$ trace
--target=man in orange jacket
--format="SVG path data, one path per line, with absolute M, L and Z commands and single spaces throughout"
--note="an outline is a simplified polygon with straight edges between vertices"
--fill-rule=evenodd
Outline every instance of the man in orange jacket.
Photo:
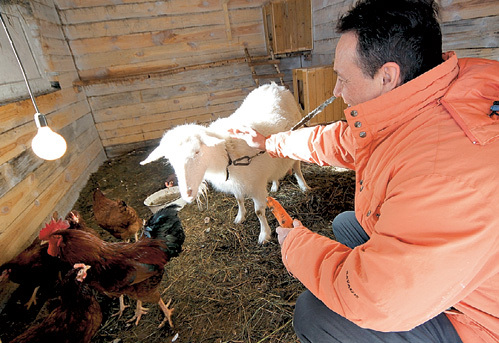
M 302 342 L 499 342 L 499 173 L 499 116 L 490 109 L 499 98 L 499 62 L 481 59 L 458 59 L 453 52 L 443 54 L 437 4 L 431 0 L 360 0 L 338 23 L 337 29 L 341 36 L 336 49 L 334 65 L 338 78 L 334 92 L 350 105 L 345 111 L 347 121 L 276 134 L 266 138 L 251 129 L 233 129 L 233 136 L 246 140 L 250 146 L 267 151 L 271 156 L 288 157 L 327 166 L 332 165 L 346 167 L 356 171 L 355 212 L 342 213 L 332 222 L 336 241 L 312 232 L 295 219 L 293 229 L 278 227 L 277 231 L 285 267 L 309 289 L 298 298 L 294 318 L 295 331 Z

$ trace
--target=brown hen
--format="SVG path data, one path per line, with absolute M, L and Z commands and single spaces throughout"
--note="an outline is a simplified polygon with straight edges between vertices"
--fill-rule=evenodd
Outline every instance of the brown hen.
M 50 312 L 48 316 L 43 319 L 43 321 L 29 328 L 20 335 L 13 339 L 10 343 L 42 343 L 49 342 L 72 343 L 88 343 L 98 330 L 102 321 L 102 314 L 100 306 L 91 290 L 85 281 L 86 274 L 89 267 L 82 264 L 75 264 L 74 268 L 69 271 L 62 280 L 60 284 L 60 304 Z
M 102 191 L 98 188 L 94 191 L 93 198 L 93 211 L 97 224 L 116 238 L 129 242 L 131 237 L 135 237 L 136 242 L 138 238 L 138 233 L 142 227 L 143 223 L 142 219 L 138 215 L 136 211 L 122 200 L 114 200 L 106 197 Z

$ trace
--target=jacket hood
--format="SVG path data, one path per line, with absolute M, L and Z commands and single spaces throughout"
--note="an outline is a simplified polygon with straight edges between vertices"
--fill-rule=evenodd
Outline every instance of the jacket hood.
M 455 120 L 471 141 L 475 144 L 485 145 L 499 139 L 499 115 L 491 115 L 491 107 L 494 101 L 499 101 L 499 61 L 470 58 L 459 59 L 459 72 L 458 79 L 451 84 L 448 91 L 442 99 L 442 104 Z

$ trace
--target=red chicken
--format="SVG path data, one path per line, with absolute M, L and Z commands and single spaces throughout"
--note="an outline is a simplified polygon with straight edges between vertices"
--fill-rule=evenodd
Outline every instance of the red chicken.
M 87 270 L 89 267 L 82 264 L 75 264 L 74 268 L 69 271 L 62 280 L 60 286 L 60 296 L 59 305 L 51 311 L 49 315 L 43 319 L 43 321 L 29 328 L 20 335 L 13 339 L 10 343 L 43 343 L 48 342 L 75 343 L 88 343 L 98 330 L 102 321 L 102 314 L 100 306 L 95 297 L 92 291 L 84 281 L 87 275 Z
M 101 237 L 97 231 L 87 225 L 80 213 L 76 210 L 72 210 L 67 214 L 66 219 L 70 226 L 68 229 L 75 229 L 84 231 L 92 234 L 98 237 Z M 120 316 L 121 318 L 122 313 L 126 307 L 124 301 L 124 297 L 122 294 L 119 298 L 120 312 L 116 314 Z
M 70 265 L 63 262 L 47 253 L 47 245 L 42 245 L 42 241 L 37 237 L 27 248 L 11 260 L 0 266 L 0 281 L 4 283 L 7 279 L 24 287 L 28 287 L 33 291 L 31 297 L 25 305 L 29 310 L 32 305 L 37 305 L 37 294 L 40 288 L 50 291 L 61 276 L 65 274 L 70 267 Z M 53 214 L 53 221 L 56 222 L 57 212 Z M 64 225 L 60 219 L 59 221 L 60 225 Z
M 93 198 L 93 211 L 97 224 L 116 238 L 121 239 L 128 242 L 132 236 L 137 240 L 139 230 L 143 227 L 143 222 L 134 209 L 122 200 L 115 200 L 107 198 L 101 190 L 98 188 L 94 191 Z
M 93 271 L 87 279 L 90 286 L 109 296 L 118 297 L 124 294 L 137 300 L 137 309 L 135 315 L 130 321 L 135 320 L 137 325 L 142 315 L 147 311 L 142 306 L 142 302 L 151 302 L 158 303 L 166 317 L 158 327 L 163 327 L 167 319 L 172 327 L 171 314 L 173 310 L 168 308 L 160 297 L 159 286 L 164 273 L 164 267 L 169 260 L 179 254 L 185 237 L 183 229 L 179 219 L 176 206 L 168 206 L 155 213 L 147 222 L 144 228 L 144 237 L 134 243 L 116 242 L 106 242 L 95 236 L 79 230 L 67 230 L 65 226 L 57 222 L 48 223 L 40 232 L 39 239 L 49 242 L 48 253 L 72 264 L 81 262 L 91 266 Z
M 51 291 L 55 284 L 72 266 L 62 261 L 47 254 L 47 245 L 42 245 L 42 242 L 37 236 L 30 246 L 8 262 L 0 267 L 0 281 L 8 280 L 26 287 L 32 287 L 33 291 L 31 297 L 25 305 L 29 310 L 32 305 L 37 305 L 37 294 L 40 288 Z M 94 229 L 87 227 L 79 212 L 74 210 L 67 213 L 66 220 L 69 225 L 68 229 L 81 230 L 91 233 L 97 236 L 100 236 Z M 57 212 L 53 212 L 52 220 L 59 221 L 60 225 L 64 225 Z

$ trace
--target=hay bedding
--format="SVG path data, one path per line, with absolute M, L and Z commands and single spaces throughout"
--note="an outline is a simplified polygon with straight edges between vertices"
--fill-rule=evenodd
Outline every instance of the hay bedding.
M 259 224 L 250 199 L 246 201 L 248 213 L 245 224 L 232 224 L 237 212 L 236 200 L 231 196 L 210 190 L 208 196 L 208 207 L 200 210 L 196 204 L 189 204 L 180 211 L 180 217 L 186 232 L 186 238 L 181 255 L 170 262 L 166 268 L 166 276 L 162 282 L 164 300 L 172 299 L 174 328 L 156 328 L 164 316 L 156 304 L 145 304 L 150 310 L 137 325 L 125 321 L 133 316 L 136 302 L 126 299 L 126 303 L 131 305 L 120 320 L 110 316 L 118 310 L 118 300 L 99 296 L 105 320 L 92 342 L 170 342 L 176 338 L 175 342 L 270 342 L 281 343 L 298 342 L 291 324 L 294 305 L 297 296 L 305 289 L 298 281 L 288 274 L 281 262 L 280 249 L 277 239 L 263 246 L 258 245 Z M 287 176 L 281 183 L 281 190 L 273 195 L 293 217 L 298 218 L 310 229 L 326 236 L 331 236 L 330 223 L 339 212 L 353 209 L 354 175 L 351 171 L 337 171 L 333 168 L 303 165 L 303 174 L 312 189 L 307 195 L 300 191 L 293 176 Z M 122 157 L 109 160 L 91 176 L 74 207 L 81 212 L 89 225 L 96 228 L 91 209 L 93 189 L 100 187 L 110 198 L 121 198 L 136 209 L 143 219 L 152 215 L 142 202 L 149 195 L 164 187 L 164 181 L 173 172 L 163 161 L 140 166 L 139 162 L 147 156 L 148 151 L 136 151 Z M 28 323 L 16 322 L 8 312 L 4 311 L 0 317 L 3 343 L 7 342 Z M 272 229 L 278 225 L 268 210 L 267 216 Z M 106 232 L 99 229 L 105 240 L 115 240 Z M 17 298 L 17 311 L 22 306 Z M 48 310 L 46 305 L 38 317 Z M 37 305 L 31 312 L 39 310 Z M 29 321 L 37 320 L 32 316 Z

